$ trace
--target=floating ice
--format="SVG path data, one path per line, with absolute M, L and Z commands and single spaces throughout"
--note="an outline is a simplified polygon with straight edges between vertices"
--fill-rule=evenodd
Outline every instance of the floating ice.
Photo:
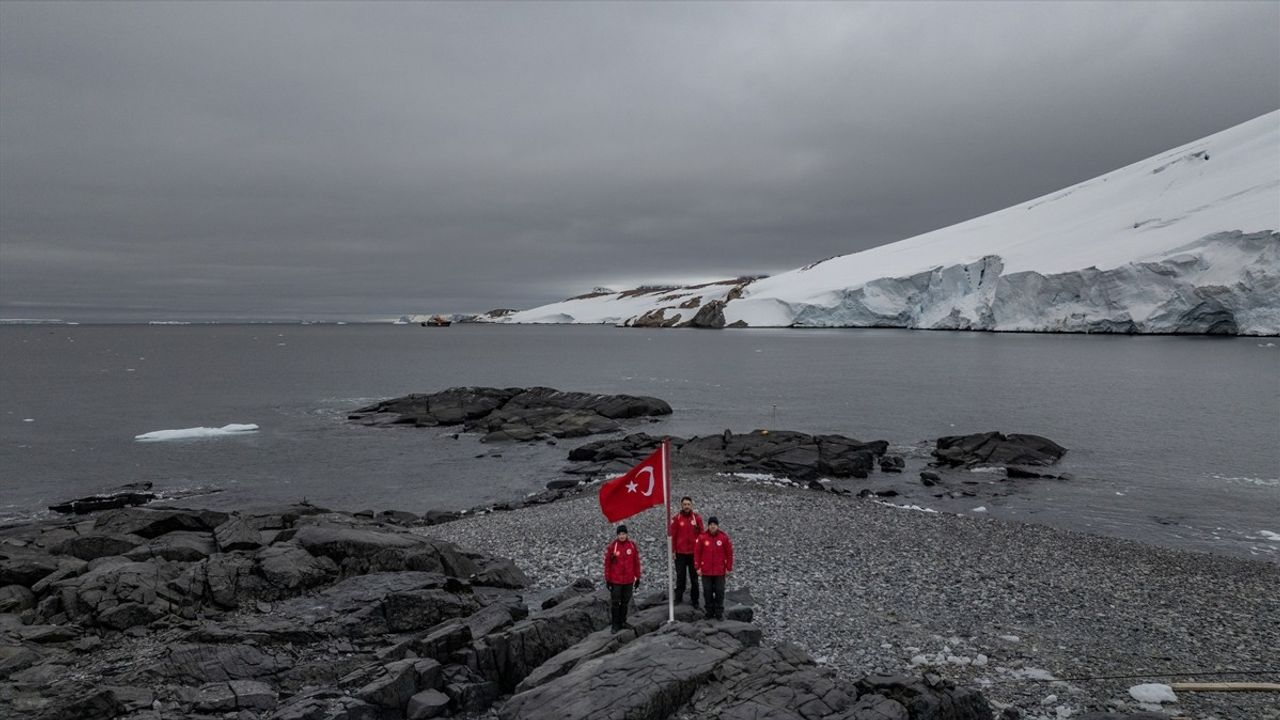
M 27 423 L 31 423 L 35 422 L 35 418 L 24 418 L 21 422 Z
M 1178 703 L 1177 697 L 1169 685 L 1157 683 L 1148 683 L 1131 686 L 1128 692 L 1133 699 L 1141 703 L 1149 703 L 1153 704 L 1164 703 Z
M 1280 533 L 1273 532 L 1265 530 L 1259 530 L 1259 535 L 1264 539 L 1273 542 L 1280 542 Z
M 135 436 L 135 440 L 143 442 L 165 441 L 172 440 L 202 438 L 217 437 L 242 434 L 257 431 L 260 427 L 255 424 L 228 424 L 219 428 L 201 427 L 154 431 Z
M 970 512 L 977 513 L 983 513 L 987 512 L 987 508 L 984 506 L 980 506 L 974 509 Z

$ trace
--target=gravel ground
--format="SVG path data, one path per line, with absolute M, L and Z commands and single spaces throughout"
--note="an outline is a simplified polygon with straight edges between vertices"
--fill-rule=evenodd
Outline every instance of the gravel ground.
M 770 642 L 793 641 L 850 680 L 867 673 L 931 666 L 960 683 L 981 687 L 996 708 L 1015 706 L 1024 718 L 1065 718 L 1086 710 L 1141 709 L 1127 688 L 1145 682 L 1236 680 L 1280 682 L 1280 567 L 1269 563 L 1192 553 L 1027 524 L 897 508 L 855 498 L 702 475 L 679 477 L 676 495 L 691 495 L 704 518 L 715 514 L 734 541 L 737 560 L 728 588 L 748 586 L 756 601 L 756 618 Z M 614 533 L 601 514 L 593 491 L 580 498 L 508 512 L 480 515 L 421 530 L 472 549 L 514 558 L 542 591 L 584 576 L 600 582 L 603 549 Z M 1260 693 L 1184 694 L 1162 710 L 1179 717 L 1254 720 L 1280 720 L 1280 696 Z M 666 572 L 664 518 L 653 509 L 626 521 L 646 561 L 644 591 L 663 586 Z M 1270 675 L 1212 675 L 1206 673 L 1266 669 Z M 1084 680 L 1120 674 L 1133 679 Z M 1202 673 L 1173 679 L 1168 673 Z

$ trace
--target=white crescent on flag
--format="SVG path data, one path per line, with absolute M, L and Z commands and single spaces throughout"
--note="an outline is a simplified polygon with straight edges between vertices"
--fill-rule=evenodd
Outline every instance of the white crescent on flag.
M 654 488 L 655 482 L 654 471 L 652 467 L 643 467 L 636 477 L 639 478 L 647 473 L 648 477 L 648 486 L 646 490 L 641 493 L 646 496 L 651 496 Z

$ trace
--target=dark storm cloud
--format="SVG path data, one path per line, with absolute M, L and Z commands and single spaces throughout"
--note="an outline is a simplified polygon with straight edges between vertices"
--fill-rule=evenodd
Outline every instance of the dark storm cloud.
M 1280 4 L 706 4 L 88 4 L 0 4 L 0 317 L 348 316 L 532 306 L 603 284 L 778 271 L 934 229 L 1062 187 L 1280 107 Z

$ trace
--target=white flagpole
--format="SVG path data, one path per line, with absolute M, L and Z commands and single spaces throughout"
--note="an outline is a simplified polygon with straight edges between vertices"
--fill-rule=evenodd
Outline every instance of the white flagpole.
M 671 518 L 671 501 L 670 484 L 671 480 L 668 466 L 669 444 L 669 438 L 664 437 L 662 447 L 662 457 L 664 481 L 664 490 L 666 509 L 664 521 L 667 526 L 668 590 L 669 616 L 668 622 L 674 622 L 674 574 L 673 541 L 670 524 Z

